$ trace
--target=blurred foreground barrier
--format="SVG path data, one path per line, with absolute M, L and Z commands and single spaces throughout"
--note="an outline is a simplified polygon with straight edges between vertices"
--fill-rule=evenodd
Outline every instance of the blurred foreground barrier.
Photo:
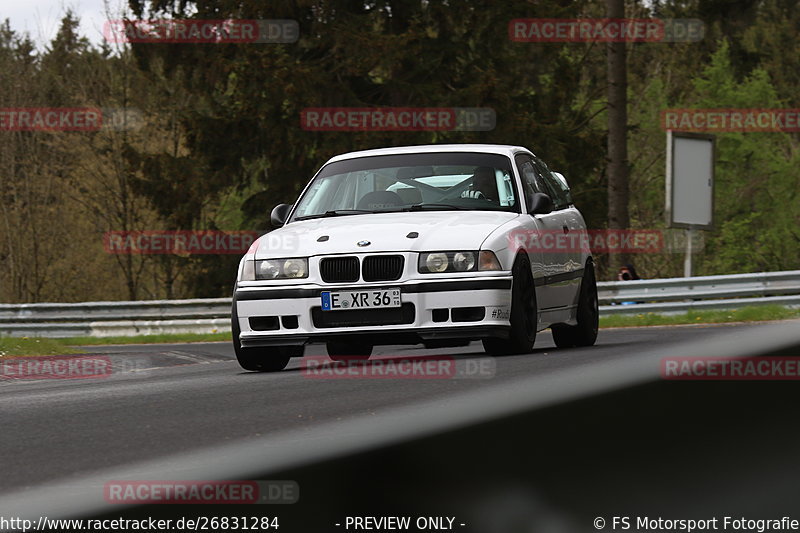
M 583 356 L 579 365 L 550 372 L 535 372 L 440 398 L 416 398 L 405 406 L 372 408 L 360 415 L 336 419 L 336 414 L 292 430 L 276 429 L 252 436 L 232 437 L 221 444 L 176 451 L 157 457 L 135 456 L 132 463 L 108 466 L 0 494 L 0 507 L 5 515 L 30 520 L 34 526 L 41 517 L 146 520 L 237 516 L 280 517 L 280 531 L 327 532 L 360 530 L 344 527 L 349 517 L 409 516 L 414 524 L 439 518 L 440 527 L 393 528 L 403 531 L 457 531 L 461 533 L 580 533 L 623 530 L 620 517 L 649 525 L 628 531 L 691 531 L 686 527 L 661 527 L 650 520 L 719 519 L 717 526 L 692 531 L 790 531 L 791 527 L 723 526 L 725 518 L 736 520 L 798 518 L 800 426 L 795 422 L 800 395 L 797 381 L 665 381 L 661 371 L 664 361 L 681 357 L 744 358 L 797 356 L 800 351 L 800 321 L 747 327 L 747 334 L 731 334 L 726 327 L 699 340 L 637 349 L 636 357 L 592 358 L 592 348 L 574 349 Z M 104 496 L 112 480 L 287 480 L 299 489 L 299 500 L 287 505 L 116 504 Z M 229 367 L 225 378 L 287 388 L 296 375 L 293 368 L 275 375 L 242 374 Z M 127 404 L 105 404 L 126 416 Z M 327 399 L 314 386 L 306 392 Z
M 164 300 L 123 302 L 46 303 L 28 304 L 0 304 L 0 335 L 13 336 L 73 337 L 78 336 L 118 336 L 181 333 L 213 333 L 230 331 L 229 321 L 231 300 L 226 298 L 210 299 Z M 601 314 L 682 313 L 691 310 L 720 309 L 734 309 L 749 305 L 772 304 L 800 307 L 800 270 L 793 271 L 613 282 L 602 282 L 598 285 Z M 627 302 L 638 302 L 634 305 L 622 305 Z

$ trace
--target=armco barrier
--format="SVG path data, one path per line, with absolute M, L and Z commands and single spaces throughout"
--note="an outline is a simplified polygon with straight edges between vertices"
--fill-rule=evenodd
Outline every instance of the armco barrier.
M 118 336 L 175 333 L 210 333 L 231 331 L 229 323 L 231 300 L 227 298 L 209 299 L 163 300 L 122 302 L 43 303 L 27 304 L 0 304 L 0 335 L 13 336 L 70 337 L 81 336 Z M 612 282 L 602 282 L 598 285 L 601 314 L 680 313 L 690 310 L 713 309 L 733 309 L 751 305 L 775 304 L 800 308 L 800 270 L 792 271 Z
M 659 313 L 663 314 L 680 313 L 692 310 L 717 309 L 733 309 L 751 305 L 775 304 L 793 307 L 800 306 L 800 270 L 793 271 L 768 272 L 715 276 L 707 276 L 628 281 L 604 282 L 598 284 L 601 314 Z M 618 305 L 635 301 L 637 305 Z

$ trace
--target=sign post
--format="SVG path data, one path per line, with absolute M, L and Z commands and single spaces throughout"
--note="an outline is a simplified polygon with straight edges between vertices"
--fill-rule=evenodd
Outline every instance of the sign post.
M 715 136 L 708 134 L 677 132 L 667 130 L 666 183 L 666 220 L 668 227 L 682 228 L 686 229 L 686 256 L 684 266 L 684 277 L 691 277 L 693 268 L 692 262 L 693 242 L 698 229 L 713 230 L 714 191 Z

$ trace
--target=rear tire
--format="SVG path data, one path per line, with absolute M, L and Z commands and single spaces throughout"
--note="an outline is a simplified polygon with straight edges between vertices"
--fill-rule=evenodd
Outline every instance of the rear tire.
M 273 372 L 283 370 L 288 364 L 292 357 L 302 357 L 304 350 L 304 346 L 280 346 L 257 348 L 243 348 L 240 344 L 240 328 L 238 322 L 238 316 L 236 308 L 236 302 L 234 298 L 231 315 L 231 328 L 234 351 L 238 362 L 243 369 L 251 371 L 266 372 Z
M 358 343 L 349 343 L 332 341 L 326 343 L 326 349 L 331 360 L 339 362 L 344 362 L 356 360 L 367 360 L 370 358 L 373 348 L 372 344 Z
M 558 348 L 582 347 L 594 345 L 598 334 L 599 322 L 599 308 L 596 281 L 593 264 L 590 260 L 587 264 L 583 277 L 580 290 L 577 314 L 577 325 L 556 324 L 551 327 L 554 342 Z
M 531 353 L 535 342 L 538 312 L 534 284 L 527 255 L 518 255 L 512 270 L 512 294 L 511 315 L 510 319 L 511 327 L 509 339 L 495 338 L 487 338 L 482 340 L 485 352 L 491 355 L 506 355 Z

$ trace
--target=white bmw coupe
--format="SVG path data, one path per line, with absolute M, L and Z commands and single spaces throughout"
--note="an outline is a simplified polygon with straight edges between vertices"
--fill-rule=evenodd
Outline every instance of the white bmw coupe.
M 427 347 L 464 345 L 478 339 L 490 355 L 531 353 L 537 332 L 550 327 L 557 347 L 594 345 L 598 330 L 598 303 L 593 259 L 587 247 L 585 220 L 573 204 L 566 180 L 525 147 L 497 145 L 429 145 L 369 150 L 336 156 L 322 166 L 293 205 L 281 204 L 273 209 L 270 221 L 278 228 L 258 239 L 240 262 L 232 305 L 233 344 L 240 365 L 247 370 L 274 371 L 283 369 L 292 357 L 302 357 L 306 343 L 325 342 L 330 359 L 369 358 L 375 345 L 424 343 Z

